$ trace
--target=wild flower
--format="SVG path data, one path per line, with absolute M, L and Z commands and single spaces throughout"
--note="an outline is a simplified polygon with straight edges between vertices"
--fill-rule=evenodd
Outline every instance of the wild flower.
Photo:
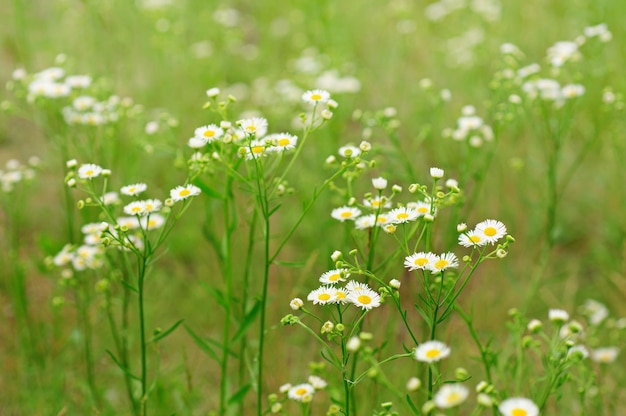
M 326 284 L 333 284 L 339 282 L 345 281 L 349 275 L 347 269 L 334 269 L 323 273 L 319 279 L 320 282 Z
M 78 174 L 79 178 L 84 179 L 92 179 L 97 177 L 103 172 L 103 168 L 98 165 L 94 164 L 82 164 L 78 170 Z
M 315 388 L 311 384 L 307 383 L 302 383 L 304 384 L 299 384 L 294 386 L 289 389 L 288 394 L 289 399 L 297 401 L 306 403 L 311 401 L 313 396 L 315 392 Z
M 124 195 L 134 196 L 138 195 L 143 192 L 147 190 L 147 185 L 144 183 L 139 183 L 135 184 L 124 186 L 120 189 L 120 193 Z
M 418 270 L 425 270 L 430 269 L 430 265 L 436 261 L 437 257 L 435 254 L 428 252 L 417 252 L 405 258 L 404 265 L 409 271 Z
M 313 105 L 327 103 L 330 98 L 330 92 L 320 89 L 313 90 L 307 91 L 302 95 L 302 100 L 306 103 Z
M 458 260 L 456 256 L 451 252 L 447 252 L 440 255 L 441 256 L 436 256 L 428 263 L 427 268 L 434 273 L 438 273 L 450 268 L 458 267 Z
M 194 196 L 198 196 L 201 192 L 201 189 L 192 184 L 188 184 L 183 186 L 178 186 L 170 191 L 170 198 L 175 202 L 181 201 L 189 198 Z
M 433 340 L 421 343 L 415 350 L 414 354 L 416 360 L 429 363 L 439 361 L 449 356 L 450 352 L 450 348 L 444 343 L 440 341 Z
M 503 400 L 498 407 L 499 412 L 504 416 L 539 416 L 539 409 L 535 403 L 531 400 L 527 398 L 519 397 L 514 397 Z
M 613 363 L 616 359 L 619 353 L 619 348 L 615 347 L 604 347 L 592 349 L 591 354 L 591 359 L 596 362 L 600 363 L 605 364 Z
M 330 303 L 334 303 L 337 301 L 336 296 L 336 289 L 331 286 L 322 286 L 312 291 L 311 291 L 307 297 L 307 300 L 312 301 L 316 306 L 317 304 L 324 305 Z
M 469 389 L 461 384 L 445 384 L 438 390 L 433 399 L 436 406 L 443 409 L 455 407 L 459 405 L 465 401 L 469 395 Z
M 489 219 L 484 221 L 477 224 L 474 231 L 477 236 L 485 241 L 490 244 L 495 244 L 499 240 L 505 236 L 507 231 L 505 226 L 502 222 L 495 220 Z
M 354 207 L 347 206 L 343 206 L 338 208 L 333 209 L 331 213 L 331 217 L 340 221 L 341 222 L 348 220 L 353 220 L 359 216 L 361 212 L 358 208 Z
M 355 289 L 350 291 L 347 298 L 350 302 L 364 310 L 369 310 L 376 307 L 380 306 L 381 302 L 380 295 L 376 292 L 368 288 L 361 288 L 359 289 Z

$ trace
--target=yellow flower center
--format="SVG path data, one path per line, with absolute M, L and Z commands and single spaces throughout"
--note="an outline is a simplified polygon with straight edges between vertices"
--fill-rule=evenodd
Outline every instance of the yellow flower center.
M 371 202 L 372 207 L 378 208 L 380 205 L 380 201 L 376 200 L 375 200 Z
M 526 410 L 518 408 L 516 408 L 512 410 L 511 415 L 514 416 L 525 416 L 529 413 Z
M 436 358 L 440 356 L 440 351 L 437 349 L 431 349 L 426 352 L 426 357 L 432 359 Z
M 397 215 L 397 219 L 406 219 L 410 216 L 406 213 L 401 213 Z
M 151 219 L 151 220 L 148 221 L 148 228 L 152 228 L 152 227 L 156 226 L 156 221 Z
M 215 136 L 215 132 L 212 130 L 207 130 L 202 134 L 206 137 L 211 137 Z
M 472 241 L 474 243 L 479 243 L 480 241 L 480 237 L 475 235 L 469 237 L 470 241 Z
M 256 128 L 254 125 L 251 125 L 246 127 L 246 130 L 250 132 L 256 132 L 257 129 Z
M 343 218 L 348 218 L 352 217 L 352 212 L 348 211 L 345 211 L 340 214 L 340 216 Z
M 131 211 L 135 213 L 139 212 L 143 209 L 139 206 L 135 206 L 131 208 Z
M 372 298 L 366 295 L 359 295 L 357 299 L 360 303 L 365 304 L 369 304 L 372 302 Z
M 136 189 L 135 187 L 131 187 L 128 189 L 128 193 L 133 193 L 137 190 Z
M 331 297 L 330 294 L 326 293 L 323 293 L 318 296 L 318 299 L 322 301 L 326 301 L 330 300 Z
M 461 398 L 461 395 L 457 392 L 453 392 L 449 394 L 449 395 L 446 399 L 447 403 L 450 404 L 458 402 Z
M 296 393 L 296 395 L 300 396 L 304 395 L 307 391 L 308 390 L 304 388 L 301 388 L 297 389 L 295 393 Z
M 423 266 L 428 263 L 428 259 L 424 257 L 420 258 L 418 258 L 414 260 L 414 264 L 418 266 Z
M 435 263 L 435 268 L 440 269 L 442 269 L 446 267 L 449 263 L 448 261 L 444 259 L 441 259 L 436 262 Z
M 262 146 L 253 146 L 251 149 L 252 152 L 258 154 L 263 153 L 264 149 L 264 147 Z
M 342 299 L 346 298 L 346 294 L 344 292 L 338 291 L 336 293 L 336 298 L 338 299 Z
M 278 140 L 278 145 L 283 147 L 288 145 L 290 144 L 290 140 L 287 138 L 283 138 Z
M 425 207 L 420 207 L 416 210 L 420 213 L 425 214 L 429 212 L 429 209 Z
M 312 94 L 310 98 L 315 101 L 321 100 L 322 96 L 320 94 L 314 93 L 316 94 Z
M 484 229 L 484 234 L 490 237 L 495 236 L 497 232 L 497 230 L 493 227 L 488 227 Z
M 92 176 L 94 173 L 94 171 L 92 170 L 88 170 L 85 172 L 86 176 Z
M 179 196 L 184 197 L 190 195 L 191 191 L 187 189 L 184 189 L 179 192 Z
M 387 218 L 383 216 L 379 216 L 377 219 L 377 222 L 382 223 L 383 223 L 387 222 Z
M 340 279 L 340 274 L 337 273 L 330 275 L 328 278 L 329 281 L 336 281 Z

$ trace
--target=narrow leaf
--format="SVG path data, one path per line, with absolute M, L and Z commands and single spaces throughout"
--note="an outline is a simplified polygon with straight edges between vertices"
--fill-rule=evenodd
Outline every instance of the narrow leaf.
M 120 280 L 123 286 L 124 286 L 130 290 L 135 293 L 139 293 L 137 289 L 135 287 L 123 280 Z
M 140 381 L 141 381 L 141 379 L 133 374 L 123 365 L 121 363 L 114 355 L 110 350 L 106 350 L 106 352 L 112 359 L 119 368 L 127 375 L 133 379 Z
M 186 325 L 184 325 L 185 330 L 186 330 L 196 343 L 209 357 L 214 359 L 216 362 L 220 363 L 220 360 L 217 355 L 209 345 L 205 341 Z
M 240 339 L 244 334 L 246 330 L 254 321 L 259 311 L 260 311 L 261 303 L 258 299 L 251 309 L 247 312 L 242 321 L 237 331 L 233 337 L 231 341 L 233 343 Z
M 274 261 L 274 264 L 281 266 L 287 267 L 300 268 L 304 267 L 306 264 L 306 262 L 298 262 L 278 261 Z
M 193 181 L 194 185 L 195 185 L 199 187 L 202 191 L 204 193 L 211 197 L 224 200 L 224 196 L 210 187 L 200 179 L 198 178 L 197 178 Z
M 168 329 L 165 331 L 160 333 L 151 339 L 148 343 L 151 343 L 156 342 L 164 338 L 174 331 L 184 320 L 185 319 L 182 319 L 178 321 Z
M 234 403 L 241 402 L 242 400 L 250 389 L 252 385 L 248 384 L 247 384 L 243 386 L 229 398 L 227 402 L 229 405 Z

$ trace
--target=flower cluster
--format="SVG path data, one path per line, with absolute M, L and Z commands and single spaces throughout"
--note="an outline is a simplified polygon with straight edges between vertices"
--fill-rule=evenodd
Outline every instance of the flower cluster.
M 8 160 L 5 165 L 5 169 L 0 169 L 0 186 L 3 192 L 8 193 L 14 190 L 17 185 L 21 182 L 31 180 L 35 175 L 35 171 L 33 168 L 39 166 L 39 158 L 35 157 L 31 157 L 28 162 L 27 166 L 15 159 Z
M 351 280 L 343 287 L 339 287 L 329 284 L 324 285 L 312 291 L 308 294 L 307 299 L 315 304 L 325 305 L 328 304 L 352 304 L 365 310 L 369 310 L 381 305 L 381 296 L 366 284 Z M 338 282 L 345 280 L 345 271 L 332 270 L 321 275 L 320 281 L 325 282 L 333 281 Z

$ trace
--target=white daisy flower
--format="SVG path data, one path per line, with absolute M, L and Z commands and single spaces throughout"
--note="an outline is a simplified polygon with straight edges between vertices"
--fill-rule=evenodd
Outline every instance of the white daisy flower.
M 307 297 L 307 300 L 311 301 L 315 304 L 326 305 L 324 304 L 333 303 L 336 301 L 336 289 L 331 286 L 322 286 L 312 291 L 311 291 Z
M 120 192 L 125 195 L 134 196 L 138 195 L 143 192 L 147 189 L 147 185 L 144 183 L 138 183 L 136 184 L 128 185 L 121 188 Z
M 293 400 L 301 402 L 309 402 L 315 392 L 315 388 L 311 384 L 307 383 L 302 384 L 296 385 L 290 388 L 288 392 L 288 397 Z
M 268 148 L 264 140 L 252 140 L 248 146 L 242 147 L 244 157 L 248 160 L 258 159 L 259 157 L 263 157 L 267 156 L 267 152 Z
M 428 267 L 433 273 L 437 273 L 445 270 L 452 267 L 458 267 L 458 259 L 452 252 L 442 253 L 439 257 L 438 255 L 431 263 L 430 262 Z
M 124 213 L 128 215 L 145 215 L 145 205 L 144 201 L 133 201 L 125 206 L 123 209 Z
M 102 173 L 103 169 L 103 168 L 97 165 L 93 164 L 83 164 L 78 170 L 78 174 L 79 178 L 84 179 L 90 179 L 94 178 L 98 176 Z
M 338 149 L 338 154 L 343 157 L 348 158 L 354 158 L 361 154 L 361 150 L 357 147 L 350 145 L 345 145 L 347 146 L 343 146 Z
M 363 204 L 367 207 L 374 208 L 372 209 L 377 209 L 381 207 L 384 208 L 390 208 L 391 206 L 391 202 L 387 197 L 383 196 L 374 196 L 376 197 L 365 199 L 363 200 Z
M 147 214 L 155 212 L 158 212 L 162 206 L 162 202 L 160 200 L 156 199 L 151 199 L 143 201 L 144 205 L 144 212 Z
M 593 361 L 600 363 L 613 363 L 616 359 L 619 352 L 619 348 L 615 347 L 605 347 L 603 348 L 598 348 L 591 351 L 591 357 Z
M 207 142 L 204 138 L 193 137 L 189 139 L 187 143 L 188 147 L 189 147 L 193 149 L 198 149 L 204 147 L 207 143 Z
M 407 208 L 414 210 L 418 213 L 419 216 L 423 216 L 427 214 L 430 214 L 431 210 L 431 203 L 429 202 L 422 201 L 419 201 L 415 202 L 411 202 L 407 204 Z M 433 216 L 435 212 L 433 209 Z
M 501 402 L 498 408 L 499 412 L 504 416 L 539 416 L 539 409 L 535 403 L 531 400 L 527 398 L 517 397 L 513 397 L 505 400 Z
M 364 283 L 359 282 L 352 280 L 351 280 L 346 284 L 345 289 L 349 292 L 351 292 L 357 290 L 368 290 L 370 289 L 368 285 Z
M 307 103 L 313 105 L 323 103 L 327 103 L 330 98 L 330 92 L 320 89 L 316 89 L 314 90 L 306 91 L 302 96 L 302 100 Z
M 553 322 L 562 324 L 569 320 L 569 314 L 567 311 L 559 309 L 549 309 L 549 320 L 553 321 Z
M 130 230 L 138 228 L 140 225 L 140 223 L 137 217 L 118 217 L 116 220 L 117 224 L 123 227 L 125 227 L 124 226 Z
M 404 223 L 417 220 L 416 219 L 420 216 L 417 211 L 404 207 L 402 207 L 391 210 L 388 214 L 391 223 L 397 224 Z
M 342 303 L 340 304 L 345 304 L 349 302 L 348 298 L 349 290 L 346 288 L 336 288 L 335 293 L 335 302 Z
M 290 302 L 290 308 L 293 310 L 299 310 L 303 305 L 304 307 L 304 302 L 299 298 L 293 298 Z
M 365 229 L 372 228 L 374 225 L 376 218 L 374 214 L 370 214 L 372 215 L 368 215 L 360 217 L 355 220 L 355 228 L 358 229 Z
M 469 231 L 459 235 L 458 240 L 460 245 L 466 247 L 482 246 L 486 244 L 487 240 L 483 238 L 474 231 Z
M 467 398 L 469 394 L 469 389 L 463 385 L 456 383 L 458 384 L 444 384 L 440 389 L 435 395 L 433 399 L 434 402 L 437 407 L 442 409 L 455 407 L 459 405 L 464 402 Z
M 224 133 L 224 132 L 221 128 L 214 124 L 208 125 L 196 128 L 194 132 L 194 137 L 198 139 L 204 140 L 205 143 L 210 143 L 220 138 Z
M 364 310 L 369 310 L 375 307 L 380 306 L 380 297 L 378 293 L 368 288 L 362 288 L 350 291 L 348 295 L 348 300 L 352 303 Z
M 292 135 L 287 133 L 280 133 L 267 136 L 264 140 L 272 145 L 266 150 L 269 152 L 282 152 L 290 150 L 295 149 L 298 140 L 297 136 Z
M 345 281 L 346 277 L 348 276 L 347 269 L 333 269 L 323 273 L 319 279 L 320 282 L 326 284 L 333 284 L 341 281 Z M 342 277 L 342 273 L 344 274 Z
M 484 239 L 488 243 L 493 244 L 506 235 L 507 232 L 506 227 L 502 222 L 496 220 L 488 219 L 476 225 L 475 230 L 476 235 Z
M 568 350 L 567 355 L 569 357 L 575 355 L 579 355 L 583 359 L 588 358 L 590 354 L 588 349 L 585 346 L 581 345 L 575 345 Z
M 391 221 L 391 217 L 390 217 L 388 212 L 384 213 L 380 213 L 376 218 L 376 225 L 382 227 L 390 223 Z
M 176 202 L 186 199 L 190 197 L 199 195 L 201 193 L 201 189 L 191 184 L 188 184 L 184 186 L 178 186 L 170 191 L 170 196 L 172 200 Z
M 313 386 L 315 390 L 319 390 L 323 389 L 327 386 L 327 382 L 319 376 L 312 375 L 308 377 L 308 380 L 309 384 Z
M 382 177 L 380 177 L 372 179 L 372 184 L 375 189 L 379 190 L 383 190 L 387 187 L 388 183 L 387 179 L 386 179 Z
M 241 129 L 248 135 L 253 136 L 257 138 L 261 138 L 267 133 L 267 129 L 268 125 L 267 119 L 260 117 L 254 117 L 241 120 L 237 122 Z
M 143 217 L 140 221 L 142 228 L 149 230 L 157 229 L 163 226 L 165 222 L 165 217 L 159 214 L 153 214 L 148 217 Z
M 361 213 L 361 211 L 355 207 L 343 206 L 332 210 L 331 217 L 340 221 L 343 222 L 347 220 L 353 220 L 358 217 Z
M 435 179 L 441 179 L 444 175 L 444 170 L 436 167 L 431 167 L 430 170 L 430 176 Z
M 445 343 L 435 340 L 431 340 L 433 341 L 428 341 L 421 344 L 415 349 L 415 356 L 416 360 L 429 363 L 439 361 L 444 358 L 448 357 L 450 353 L 450 349 Z
M 406 257 L 405 259 L 404 266 L 408 268 L 409 271 L 420 269 L 422 270 L 429 269 L 431 264 L 435 262 L 437 258 L 435 254 L 428 252 L 429 253 L 422 252 L 418 252 Z

